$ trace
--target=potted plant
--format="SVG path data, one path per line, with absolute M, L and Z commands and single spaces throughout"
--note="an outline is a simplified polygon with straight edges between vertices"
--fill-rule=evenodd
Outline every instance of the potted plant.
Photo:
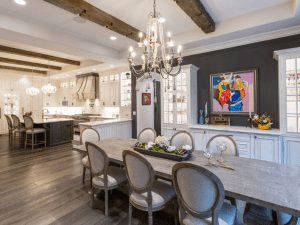
M 272 120 L 271 116 L 266 113 L 265 113 L 260 116 L 257 114 L 254 115 L 252 119 L 252 122 L 257 125 L 259 129 L 266 130 L 270 129 L 272 124 Z

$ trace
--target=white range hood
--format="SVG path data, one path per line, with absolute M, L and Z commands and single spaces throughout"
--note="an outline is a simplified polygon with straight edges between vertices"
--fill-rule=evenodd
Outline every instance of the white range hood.
M 99 98 L 99 75 L 96 73 L 87 73 L 89 74 L 84 74 L 76 76 L 77 79 L 76 84 L 75 92 L 72 96 L 80 100 L 88 100 L 86 99 L 93 100 Z

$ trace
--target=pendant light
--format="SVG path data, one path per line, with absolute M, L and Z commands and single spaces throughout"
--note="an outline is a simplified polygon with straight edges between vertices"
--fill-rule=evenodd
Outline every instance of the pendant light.
M 48 78 L 48 83 L 46 85 L 42 86 L 41 90 L 42 90 L 43 93 L 48 95 L 56 93 L 57 89 L 56 86 L 52 85 L 50 82 L 50 76 L 48 75 L 47 74 Z M 49 61 L 48 63 L 48 70 L 49 68 Z
M 32 76 L 31 74 L 32 82 L 32 86 L 26 89 L 26 94 L 31 96 L 35 96 L 39 94 L 40 92 L 41 91 L 37 88 L 33 86 L 33 68 L 32 71 Z

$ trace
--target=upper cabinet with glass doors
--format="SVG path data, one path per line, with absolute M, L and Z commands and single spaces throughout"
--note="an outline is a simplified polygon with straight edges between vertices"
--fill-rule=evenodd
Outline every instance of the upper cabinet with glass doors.
M 186 65 L 182 67 L 180 74 L 174 77 L 170 77 L 169 79 L 161 79 L 162 81 L 161 91 L 162 101 L 161 100 L 162 108 L 161 120 L 162 122 L 162 134 L 166 136 L 170 136 L 174 133 L 179 130 L 187 130 L 189 126 L 197 123 L 197 74 L 198 68 L 193 65 Z

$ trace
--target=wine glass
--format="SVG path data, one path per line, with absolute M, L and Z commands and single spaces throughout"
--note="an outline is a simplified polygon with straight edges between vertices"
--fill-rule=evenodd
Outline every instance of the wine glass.
M 221 143 L 217 145 L 217 149 L 219 153 L 220 151 L 220 161 L 223 162 L 224 161 L 223 158 L 223 151 L 224 153 L 227 149 L 227 145 L 223 143 Z

